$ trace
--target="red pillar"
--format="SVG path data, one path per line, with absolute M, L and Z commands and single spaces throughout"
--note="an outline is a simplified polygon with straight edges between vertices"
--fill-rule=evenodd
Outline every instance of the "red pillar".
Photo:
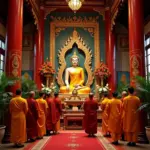
M 40 23 L 41 37 L 41 59 L 43 65 L 44 59 L 44 21 L 45 23 L 44 16 L 44 8 L 42 5 L 40 8 Z
M 22 41 L 23 17 L 23 0 L 9 0 L 8 16 L 7 29 L 7 48 L 6 65 L 6 75 L 13 77 L 21 77 L 22 59 Z M 12 86 L 10 90 L 15 93 L 16 89 L 20 88 L 20 83 L 18 82 L 13 86 Z
M 128 8 L 129 32 L 129 49 L 130 67 L 130 84 L 133 86 L 135 86 L 135 82 L 134 78 L 136 75 L 145 76 L 144 53 L 144 26 L 143 5 L 143 0 L 128 0 Z M 145 113 L 144 112 L 140 112 L 140 117 L 139 115 L 140 121 L 140 127 L 139 142 L 143 142 L 143 143 L 147 142 L 145 137 L 145 128 L 147 121 L 147 117 Z
M 41 76 L 39 74 L 39 69 L 43 63 L 44 61 L 44 7 L 41 6 L 40 9 L 40 15 L 38 27 L 38 30 L 35 36 L 36 45 L 35 56 L 35 67 L 34 78 L 36 82 L 37 86 L 40 91 L 41 87 L 41 82 L 42 84 Z
M 115 84 L 116 86 L 115 79 L 115 66 L 114 61 L 115 61 L 114 57 L 114 53 L 115 39 L 113 33 L 111 31 L 111 22 L 110 13 L 110 9 L 107 9 L 105 12 L 105 25 L 106 41 L 106 63 L 111 73 L 111 77 L 110 75 L 108 82 L 109 86 L 113 92 L 115 89 Z
M 143 0 L 128 0 L 128 9 L 129 31 L 129 48 L 130 66 L 130 76 L 131 82 L 130 82 L 133 87 L 135 84 L 135 82 L 134 77 L 137 75 L 143 76 L 145 75 L 144 58 L 144 27 L 143 6 Z
M 35 35 L 36 50 L 35 51 L 35 63 L 34 68 L 35 66 L 34 73 L 34 79 L 37 85 L 37 87 L 40 91 L 41 87 L 41 76 L 39 74 L 39 69 L 41 66 L 42 62 L 41 57 L 42 59 L 41 54 L 41 48 L 40 50 L 41 46 L 41 41 L 40 34 L 40 30 L 38 30 Z
M 112 91 L 115 91 L 116 89 L 116 73 L 115 60 L 116 62 L 115 53 L 115 36 L 112 30 L 111 37 L 111 47 L 110 58 L 110 62 L 111 74 L 110 81 L 111 79 L 110 83 Z M 112 61 L 112 65 L 111 63 Z

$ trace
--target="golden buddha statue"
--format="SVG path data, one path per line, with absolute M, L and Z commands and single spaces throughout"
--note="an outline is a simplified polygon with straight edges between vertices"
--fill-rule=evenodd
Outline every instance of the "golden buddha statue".
M 73 56 L 71 58 L 72 67 L 66 68 L 65 75 L 65 82 L 66 86 L 64 86 L 60 87 L 60 93 L 72 93 L 72 92 L 75 88 L 78 92 L 78 94 L 86 94 L 90 93 L 90 88 L 86 86 L 82 85 L 84 84 L 84 72 L 83 68 L 82 68 L 78 66 L 79 58 L 76 54 L 76 52 L 74 52 Z M 69 82 L 70 80 L 70 84 Z

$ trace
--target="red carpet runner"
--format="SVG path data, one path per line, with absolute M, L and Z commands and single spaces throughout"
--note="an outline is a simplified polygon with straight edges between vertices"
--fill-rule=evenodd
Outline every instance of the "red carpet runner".
M 88 136 L 84 133 L 60 133 L 62 134 L 52 136 L 42 148 L 42 150 L 51 150 L 49 149 L 56 150 L 105 150 L 105 149 L 101 143 L 96 137 L 94 138 L 86 137 Z
M 110 143 L 112 142 L 110 138 L 104 138 L 101 132 L 99 132 L 97 133 L 97 137 L 88 137 L 87 134 L 84 133 L 84 131 L 61 131 L 61 133 L 60 134 L 47 137 L 43 137 L 45 138 L 41 140 L 39 140 L 31 144 L 29 144 L 23 149 L 26 150 L 124 150 L 124 149 L 123 145 L 121 145 L 115 146 Z

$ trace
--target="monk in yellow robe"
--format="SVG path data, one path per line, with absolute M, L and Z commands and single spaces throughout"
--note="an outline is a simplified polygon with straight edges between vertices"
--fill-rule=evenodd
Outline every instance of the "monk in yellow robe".
M 60 93 L 73 93 L 71 92 L 75 89 L 77 90 L 79 94 L 86 94 L 90 93 L 90 88 L 86 86 L 82 85 L 84 84 L 84 72 L 83 68 L 79 67 L 78 65 L 79 61 L 79 57 L 75 54 L 77 53 L 75 51 L 74 54 L 71 58 L 72 67 L 67 68 L 65 74 L 65 82 L 66 86 L 64 86 L 60 87 Z
M 38 133 L 38 137 L 39 139 L 43 138 L 43 137 L 46 133 L 46 119 L 47 113 L 48 105 L 46 101 L 46 100 L 43 99 L 45 95 L 44 92 L 40 92 L 39 94 L 40 98 L 36 100 L 37 102 L 38 117 L 37 124 Z
M 137 141 L 137 139 L 139 128 L 139 124 L 138 113 L 137 109 L 139 108 L 140 104 L 140 99 L 136 96 L 134 94 L 134 89 L 135 88 L 132 87 L 128 88 L 129 95 L 128 96 L 124 98 L 123 103 L 123 130 L 125 135 L 125 139 L 129 142 L 128 145 L 131 146 L 135 146 Z
M 112 100 L 109 101 L 108 106 L 108 128 L 111 133 L 111 136 L 113 141 L 112 143 L 116 145 L 118 144 L 118 141 L 121 137 L 122 126 L 121 121 L 122 104 L 122 103 L 120 99 L 117 99 L 118 94 L 119 93 L 115 92 L 114 91 Z
M 108 95 L 106 92 L 104 95 L 104 99 L 101 104 L 102 114 L 102 131 L 104 135 L 105 136 L 109 136 L 108 125 L 108 111 L 107 113 L 108 104 L 110 100 L 108 97 Z
M 16 92 L 16 97 L 12 98 L 10 102 L 10 106 L 11 122 L 11 143 L 12 141 L 15 145 L 15 147 L 22 147 L 24 146 L 23 143 L 26 142 L 27 138 L 26 133 L 26 116 L 28 109 L 28 105 L 26 100 L 21 97 L 21 93 L 22 93 L 20 89 L 17 89 Z

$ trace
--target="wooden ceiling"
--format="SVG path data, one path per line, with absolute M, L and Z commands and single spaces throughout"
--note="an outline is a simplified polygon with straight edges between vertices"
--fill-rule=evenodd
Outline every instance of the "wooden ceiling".
M 109 0 L 84 0 L 83 4 L 79 11 L 92 11 L 94 7 L 95 8 L 101 8 L 101 9 L 105 8 L 106 4 L 106 2 Z M 69 8 L 67 3 L 66 0 L 42 0 L 42 1 L 46 8 L 52 7 L 57 9 L 57 11 L 70 11 L 70 8 Z
M 88 12 L 92 12 L 93 10 L 93 8 L 97 8 L 100 10 L 106 8 L 107 6 L 111 6 L 113 4 L 114 0 L 84 0 L 84 1 L 83 5 L 79 11 L 84 12 L 82 11 Z M 43 5 L 47 8 L 57 8 L 56 11 L 66 11 L 70 12 L 72 11 L 68 6 L 66 0 L 33 0 L 38 4 L 36 5 L 45 4 Z M 119 11 L 119 15 L 117 19 L 117 21 L 122 23 L 123 24 L 127 27 L 128 25 L 128 7 L 127 0 L 123 0 L 126 1 L 125 5 Z M 8 0 L 0 0 L 0 21 L 6 24 L 7 20 L 8 4 Z M 31 10 L 25 2 L 24 9 L 24 24 L 28 23 L 29 22 L 34 21 Z M 150 18 L 150 10 L 149 8 L 150 4 L 150 0 L 143 0 L 144 4 L 144 19 Z

